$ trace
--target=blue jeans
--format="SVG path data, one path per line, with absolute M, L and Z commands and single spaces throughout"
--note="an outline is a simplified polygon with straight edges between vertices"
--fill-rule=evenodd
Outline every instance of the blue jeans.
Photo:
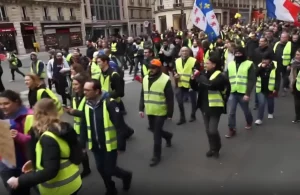
M 263 120 L 266 103 L 268 106 L 268 114 L 273 114 L 274 112 L 274 97 L 269 97 L 262 93 L 258 93 L 257 95 L 259 104 L 258 105 L 258 110 L 257 119 Z
M 180 119 L 184 120 L 186 119 L 185 116 L 184 103 L 184 99 L 187 97 L 189 97 L 191 101 L 191 107 L 192 105 L 191 111 L 192 109 L 191 117 L 195 117 L 195 115 L 197 108 L 197 92 L 193 90 L 191 90 L 187 88 L 179 87 L 176 92 L 176 96 L 179 108 L 180 114 Z
M 236 127 L 236 113 L 237 105 L 240 104 L 241 108 L 244 113 L 247 124 L 248 125 L 252 125 L 253 121 L 253 117 L 251 112 L 249 108 L 249 102 L 243 101 L 244 94 L 231 94 L 229 99 L 230 101 L 230 111 L 228 125 L 230 129 L 235 129 Z

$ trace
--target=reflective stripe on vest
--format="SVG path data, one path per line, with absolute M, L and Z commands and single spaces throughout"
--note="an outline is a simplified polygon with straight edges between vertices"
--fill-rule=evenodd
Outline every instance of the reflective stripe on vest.
M 142 67 L 142 69 L 144 77 L 149 74 L 149 71 L 146 65 L 144 64 Z
M 83 100 L 80 101 L 78 108 L 76 103 L 76 99 L 74 96 L 72 103 L 72 107 L 74 110 L 83 111 L 85 105 L 86 99 L 85 97 L 81 99 Z M 74 117 L 74 126 L 73 124 L 74 129 L 79 136 L 80 133 L 80 127 L 81 117 Z
M 72 55 L 73 54 L 68 54 L 66 58 L 66 60 L 69 64 L 70 63 Z
M 276 76 L 277 62 L 275 61 L 273 61 L 273 63 L 275 67 L 270 73 L 269 77 L 269 81 L 268 86 L 269 91 L 274 91 L 275 87 Z M 260 93 L 261 91 L 262 84 L 261 81 L 261 77 L 259 76 L 257 77 L 256 86 L 256 93 Z M 257 66 L 259 67 L 262 65 L 260 64 Z
M 114 126 L 111 121 L 109 115 L 109 113 L 107 109 L 107 103 L 105 99 L 103 102 L 103 117 L 105 136 L 106 148 L 107 152 L 117 149 L 117 133 Z M 90 108 L 86 103 L 85 108 L 85 113 L 87 128 L 88 147 L 91 151 L 93 145 L 92 140 L 90 113 Z M 111 101 L 113 100 L 112 98 Z M 95 116 L 94 119 L 96 118 Z
M 220 91 L 218 91 L 208 90 L 208 97 L 209 107 L 224 107 L 224 102 Z M 220 73 L 221 75 L 221 71 L 216 71 L 211 75 L 209 80 L 214 80 Z
M 54 102 L 58 111 L 58 112 L 61 116 L 63 113 L 63 111 L 61 103 L 57 97 L 49 88 L 44 88 L 46 89 L 39 89 L 37 92 L 37 101 L 41 100 L 42 98 L 43 91 L 44 92 L 46 92 L 51 99 L 55 101 Z
M 206 63 L 208 60 L 210 56 L 211 50 L 212 49 L 208 49 L 205 53 L 204 58 L 204 68 L 206 71 Z
M 291 55 L 292 45 L 290 41 L 288 41 L 285 46 L 283 51 L 282 58 L 282 65 L 286 66 L 290 65 L 291 59 Z M 275 54 L 278 44 L 281 42 L 277 42 L 274 46 L 273 50 Z
M 147 115 L 162 116 L 166 116 L 167 112 L 167 108 L 166 99 L 164 92 L 165 87 L 167 83 L 169 80 L 169 76 L 165 75 L 167 74 L 162 73 L 160 77 L 155 81 L 154 81 L 150 87 L 149 86 L 149 78 L 148 74 L 143 80 L 144 101 L 145 108 L 145 112 Z
M 36 68 L 34 71 L 32 65 L 31 66 L 31 73 L 36 74 L 38 74 L 39 70 L 39 63 L 42 61 L 38 60 L 36 63 Z M 45 67 L 45 65 L 42 73 L 40 77 L 41 78 L 43 78 L 43 80 L 46 76 Z
M 181 58 L 178 58 L 175 63 L 176 65 L 176 70 L 180 77 L 178 83 L 178 87 L 190 88 L 190 79 L 193 72 L 193 70 L 192 70 L 195 64 L 196 60 L 195 58 L 191 57 L 189 57 L 186 62 L 183 68 L 183 63 Z
M 191 39 L 188 39 L 188 47 L 191 48 L 192 47 L 192 43 Z
M 91 78 L 94 79 L 98 80 L 100 77 L 101 72 L 101 68 L 94 62 L 92 62 L 91 67 Z
M 177 36 L 182 36 L 183 34 L 182 30 L 181 32 L 180 30 L 178 33 L 177 31 Z
M 112 91 L 111 86 L 110 77 L 113 76 L 115 74 L 119 74 L 116 72 L 112 72 L 111 76 L 110 75 L 104 76 L 102 75 L 104 74 L 100 74 L 100 78 L 101 88 L 102 86 L 101 90 L 106 92 L 110 92 Z M 119 102 L 121 100 L 120 98 L 116 98 L 115 101 Z
M 111 52 L 117 52 L 117 43 L 111 43 Z
M 297 91 L 300 91 L 300 71 L 299 71 L 296 78 L 296 87 Z
M 237 92 L 243 94 L 245 94 L 247 89 L 248 77 L 248 71 L 252 64 L 252 61 L 247 60 L 240 64 L 240 65 L 237 71 L 236 69 L 236 65 L 235 61 L 230 62 L 228 66 L 228 73 L 229 79 L 231 86 L 231 93 Z
M 39 184 L 38 187 L 40 194 L 47 195 L 52 195 L 54 194 L 59 195 L 68 194 L 72 194 L 78 190 L 82 184 L 82 180 L 81 179 L 79 166 L 76 165 L 70 162 L 68 159 L 70 156 L 70 148 L 67 142 L 58 136 L 54 134 L 49 131 L 45 131 L 42 135 L 38 142 L 37 142 L 35 150 L 36 154 L 36 168 L 38 172 L 44 169 L 42 165 L 43 163 L 42 161 L 43 149 L 40 141 L 43 136 L 47 136 L 53 138 L 57 143 L 59 145 L 61 158 L 60 163 L 60 169 L 57 175 L 52 179 L 46 182 Z
M 34 120 L 34 116 L 32 115 L 27 115 L 25 119 L 24 126 L 24 134 L 27 135 L 28 134 L 30 130 L 33 125 Z

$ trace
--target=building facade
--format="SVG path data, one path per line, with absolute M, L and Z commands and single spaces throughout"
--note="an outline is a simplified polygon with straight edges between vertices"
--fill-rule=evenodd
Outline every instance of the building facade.
M 154 22 L 153 18 L 152 17 L 152 4 L 151 0 L 127 0 L 127 2 L 128 12 L 127 12 L 129 20 L 128 22 L 129 34 L 131 36 L 138 36 L 142 34 L 149 34 L 152 28 L 151 28 Z
M 4 44 L 8 51 L 17 51 L 20 55 L 34 51 L 42 51 L 50 48 L 57 48 L 78 46 L 82 45 L 81 21 L 80 0 L 67 0 L 63 1 L 57 0 L 0 0 L 0 41 Z
M 193 5 L 195 1 L 193 0 L 156 0 L 153 8 L 154 12 L 155 21 L 156 29 L 161 32 L 171 28 L 172 26 L 175 30 L 184 29 L 192 29 L 193 27 L 192 21 L 190 20 L 190 16 Z M 242 16 L 242 20 L 248 23 L 250 16 L 251 18 L 252 9 L 260 9 L 258 8 L 266 9 L 265 0 L 211 0 L 212 5 L 217 18 L 220 24 L 230 24 L 234 21 L 234 16 L 238 11 Z
M 124 10 L 124 0 L 82 0 L 82 8 L 83 12 L 82 13 L 83 19 L 82 21 L 85 27 L 85 38 L 90 39 L 97 40 L 99 37 L 120 34 L 118 35 L 127 34 L 127 26 L 128 22 L 125 17 Z

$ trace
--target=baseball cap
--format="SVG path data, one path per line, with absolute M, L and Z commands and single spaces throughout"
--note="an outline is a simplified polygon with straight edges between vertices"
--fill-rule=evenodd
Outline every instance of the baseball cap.
M 150 67 L 161 67 L 162 65 L 161 61 L 157 59 L 153 59 L 150 63 Z

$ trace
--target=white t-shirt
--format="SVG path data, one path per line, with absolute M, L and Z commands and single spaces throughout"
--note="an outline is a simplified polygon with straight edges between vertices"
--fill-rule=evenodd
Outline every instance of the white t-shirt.
M 199 49 L 198 45 L 197 47 L 192 46 L 191 49 L 193 52 L 194 57 L 196 57 L 199 50 Z

